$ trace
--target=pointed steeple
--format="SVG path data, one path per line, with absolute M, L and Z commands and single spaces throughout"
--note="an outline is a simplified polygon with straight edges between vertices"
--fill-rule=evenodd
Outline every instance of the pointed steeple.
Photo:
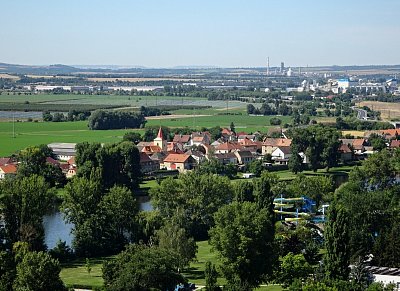
M 157 138 L 159 138 L 163 140 L 164 139 L 163 136 L 162 129 L 160 126 L 157 136 Z

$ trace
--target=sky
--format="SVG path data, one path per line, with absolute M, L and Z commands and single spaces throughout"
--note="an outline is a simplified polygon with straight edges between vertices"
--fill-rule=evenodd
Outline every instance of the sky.
M 70 65 L 110 65 L 159 67 L 190 66 L 250 67 L 265 67 L 269 55 L 271 66 L 278 66 L 282 60 L 286 66 L 357 65 L 400 64 L 400 21 L 398 17 L 400 10 L 400 1 L 395 0 L 255 0 L 66 0 L 0 0 L 0 62 L 35 65 L 63 64 Z

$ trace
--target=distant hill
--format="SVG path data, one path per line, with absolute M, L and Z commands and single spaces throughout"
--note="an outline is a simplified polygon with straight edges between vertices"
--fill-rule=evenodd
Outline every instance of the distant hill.
M 60 64 L 58 64 L 47 66 L 38 66 L 24 65 L 14 64 L 0 63 L 0 73 L 21 74 L 28 74 L 47 75 L 68 74 L 78 72 L 82 71 L 77 68 Z

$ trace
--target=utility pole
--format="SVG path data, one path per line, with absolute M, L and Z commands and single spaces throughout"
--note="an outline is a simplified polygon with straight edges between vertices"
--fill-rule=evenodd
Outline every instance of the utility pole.
M 15 138 L 15 111 L 13 111 L 13 138 Z

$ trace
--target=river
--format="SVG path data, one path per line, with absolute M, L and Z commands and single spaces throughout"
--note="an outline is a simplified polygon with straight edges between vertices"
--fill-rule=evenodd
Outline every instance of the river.
M 48 249 L 51 249 L 55 247 L 58 240 L 65 241 L 67 245 L 72 246 L 73 236 L 71 232 L 74 226 L 74 225 L 66 222 L 61 212 L 57 211 L 49 215 L 44 216 L 43 221 L 44 228 L 45 232 L 45 243 Z M 153 208 L 151 204 L 149 196 L 139 197 L 137 198 L 139 205 L 140 211 L 151 211 Z

